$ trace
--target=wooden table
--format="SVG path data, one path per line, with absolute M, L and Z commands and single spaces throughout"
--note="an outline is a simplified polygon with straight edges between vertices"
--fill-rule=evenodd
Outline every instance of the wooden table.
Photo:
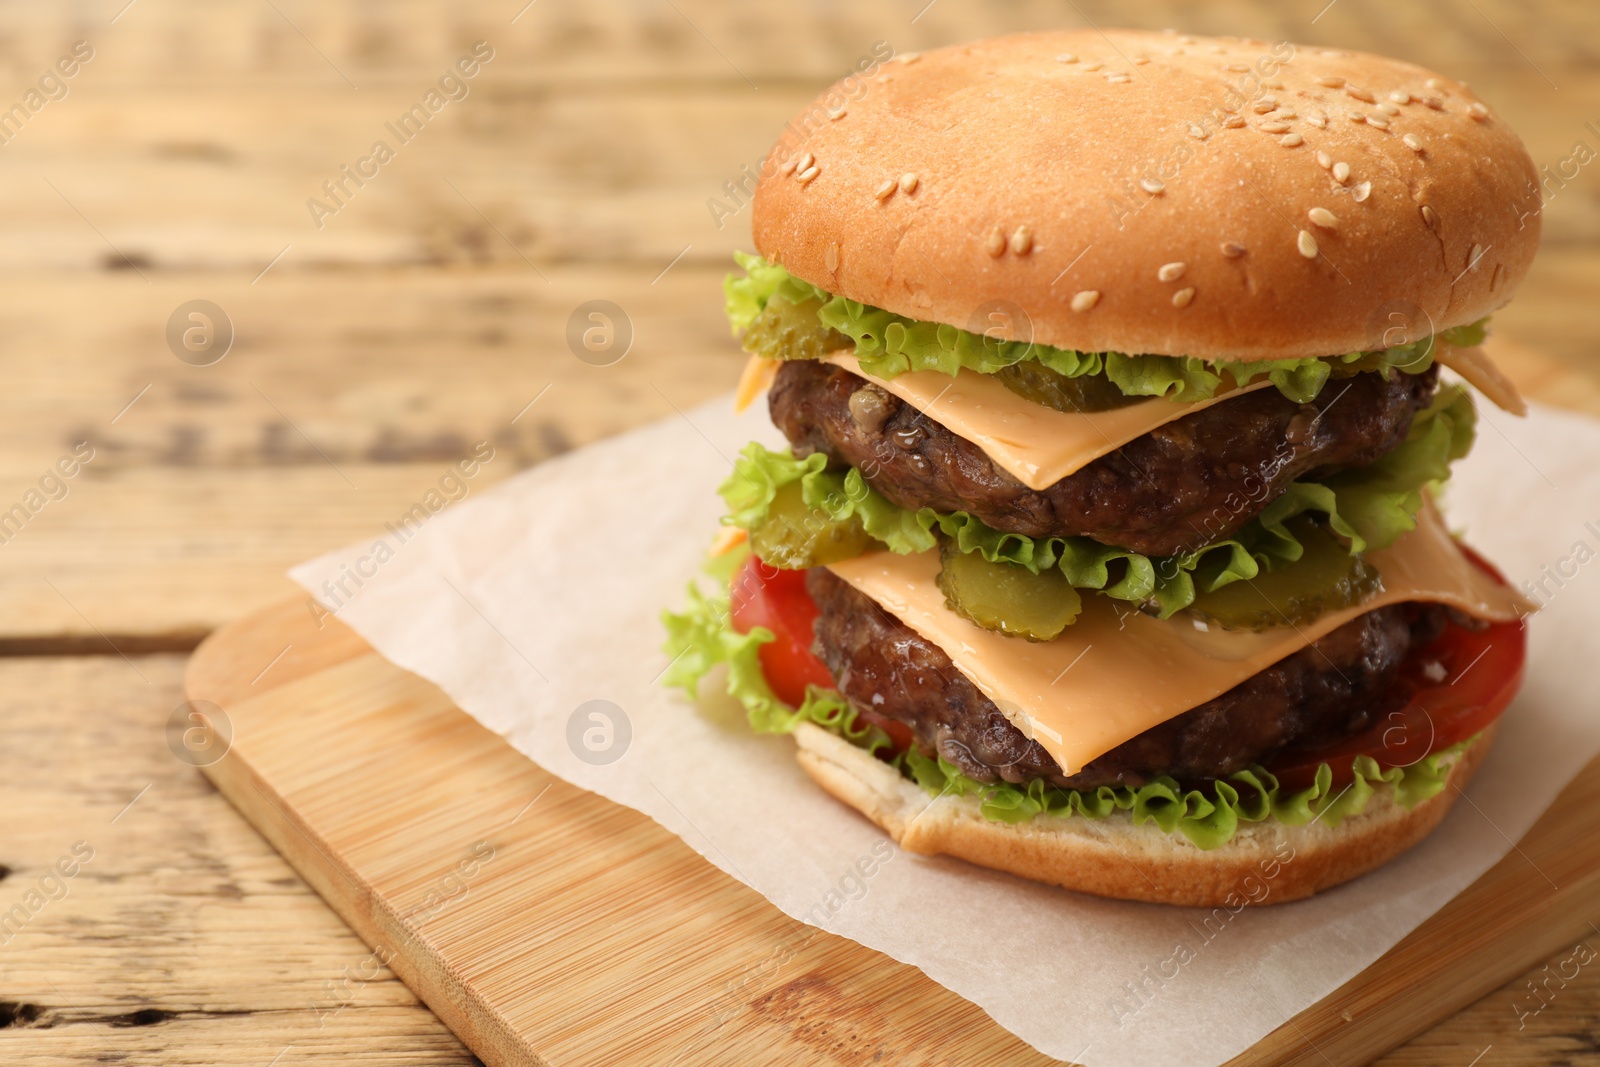
M 219 623 L 289 591 L 284 568 L 395 520 L 480 441 L 496 450 L 472 491 L 557 453 L 694 404 L 730 386 L 739 364 L 720 312 L 718 282 L 733 249 L 749 244 L 747 211 L 715 224 L 706 202 L 759 157 L 787 116 L 880 39 L 903 51 L 1025 26 L 1130 24 L 1240 33 L 1393 52 L 1470 79 L 1556 172 L 1578 141 L 1600 148 L 1599 9 L 1570 2 L 1415 2 L 1235 0 L 1202 5 L 894 0 L 833 5 L 567 2 L 205 4 L 191 0 L 110 0 L 86 8 L 7 3 L 0 42 L 7 107 L 85 39 L 94 53 L 0 151 L 0 353 L 0 512 L 20 501 L 77 442 L 89 441 L 94 457 L 0 549 L 0 716 L 10 742 L 0 751 L 0 913 L 26 899 L 60 858 L 93 853 L 15 935 L 0 934 L 0 1063 L 462 1064 L 476 1061 L 391 974 L 347 984 L 369 952 L 164 740 L 187 650 Z M 1539 398 L 1600 413 L 1594 288 L 1600 283 L 1600 184 L 1591 166 L 1548 185 L 1544 252 L 1515 305 L 1496 319 L 1516 376 Z M 1520 1026 L 1521 979 L 1384 1059 L 1385 1064 L 1600 1063 L 1600 970 L 1589 968 Z M 494 55 L 430 123 L 316 227 L 306 199 L 318 196 L 480 39 Z M 591 298 L 620 304 L 636 333 L 628 357 L 605 368 L 574 359 L 564 342 L 568 314 Z M 223 307 L 237 336 L 221 362 L 176 359 L 163 336 L 174 309 L 199 298 Z

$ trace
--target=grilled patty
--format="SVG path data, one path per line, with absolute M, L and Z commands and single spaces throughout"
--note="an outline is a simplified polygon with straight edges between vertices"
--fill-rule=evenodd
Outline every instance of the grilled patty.
M 1300 405 L 1269 388 L 1235 397 L 1159 427 L 1043 490 L 1032 490 L 993 463 L 982 450 L 867 380 L 830 364 L 798 359 L 782 364 L 769 395 L 771 415 L 800 457 L 821 451 L 833 464 L 856 466 L 873 488 L 901 508 L 968 512 L 997 530 L 1035 537 L 1080 536 L 1154 556 L 1187 552 L 1234 535 L 1301 475 L 1323 476 L 1336 470 L 1369 464 L 1402 442 L 1416 412 L 1428 405 L 1438 381 L 1436 368 L 1417 375 L 1365 373 L 1329 383 L 1315 402 Z
M 1223 777 L 1292 748 L 1313 748 L 1362 730 L 1387 709 L 1383 698 L 1410 652 L 1442 634 L 1449 614 L 1442 606 L 1423 604 L 1392 605 L 1366 613 L 1219 696 L 1125 742 L 1069 776 L 1038 743 L 1027 738 L 960 672 L 943 651 L 823 567 L 808 572 L 806 587 L 820 609 L 813 649 L 833 674 L 840 692 L 857 708 L 909 726 L 919 752 L 942 756 L 975 781 L 1025 783 L 1037 778 L 1065 788 L 1087 790 L 1103 785 L 1136 787 L 1165 774 L 1186 782 Z

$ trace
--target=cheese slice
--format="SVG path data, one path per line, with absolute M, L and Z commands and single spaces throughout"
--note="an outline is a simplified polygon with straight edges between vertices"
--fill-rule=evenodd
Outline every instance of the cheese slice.
M 1436 346 L 1435 360 L 1459 375 L 1498 407 L 1514 415 L 1526 416 L 1528 408 L 1514 384 L 1492 361 L 1481 346 L 1456 347 L 1440 341 Z
M 1231 397 L 1271 386 L 1265 378 L 1242 389 L 1224 389 L 1209 400 L 1180 403 L 1157 397 L 1110 411 L 1087 413 L 1060 412 L 1017 395 L 994 376 L 963 369 L 953 377 L 936 371 L 911 371 L 887 380 L 864 373 L 855 355 L 843 351 L 826 357 L 830 362 L 872 382 L 930 417 L 958 436 L 978 446 L 998 466 L 1033 490 L 1043 489 L 1164 424 L 1202 410 Z
M 1102 595 L 1087 597 L 1079 619 L 1054 641 L 1035 643 L 985 630 L 949 611 L 934 580 L 939 568 L 937 550 L 911 556 L 880 552 L 829 565 L 829 569 L 939 648 L 1024 734 L 1039 742 L 1069 775 L 1124 742 L 1215 697 L 1365 612 L 1403 601 L 1436 601 L 1485 620 L 1508 621 L 1525 616 L 1534 607 L 1509 587 L 1500 585 L 1469 561 L 1449 533 L 1431 505 L 1420 512 L 1418 526 L 1387 549 L 1366 555 L 1384 579 L 1381 593 L 1359 606 L 1324 614 L 1312 624 L 1257 633 L 1208 630 L 1185 614 L 1162 621 Z
M 751 355 L 745 365 L 736 388 L 734 402 L 735 413 L 741 413 L 747 409 L 755 399 L 768 391 L 774 382 L 778 366 L 778 361 Z

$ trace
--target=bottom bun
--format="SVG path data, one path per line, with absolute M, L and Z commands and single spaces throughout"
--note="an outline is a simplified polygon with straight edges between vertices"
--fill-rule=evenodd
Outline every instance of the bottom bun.
M 1293 827 L 1273 819 L 1240 824 L 1234 836 L 1219 848 L 1202 850 L 1177 833 L 1166 833 L 1153 823 L 1135 825 L 1126 811 L 1104 818 L 1039 816 L 1027 822 L 1009 823 L 984 818 L 977 796 L 932 796 L 898 771 L 832 733 L 807 723 L 795 730 L 799 762 L 815 781 L 835 797 L 866 815 L 906 850 L 924 855 L 945 854 L 1034 880 L 1100 896 L 1179 905 L 1213 907 L 1286 902 L 1310 896 L 1378 868 L 1422 839 L 1442 820 L 1492 744 L 1497 722 L 1453 763 L 1443 791 L 1408 810 L 1394 800 L 1392 789 L 1379 788 L 1361 813 L 1345 818 L 1336 828 L 1317 821 Z

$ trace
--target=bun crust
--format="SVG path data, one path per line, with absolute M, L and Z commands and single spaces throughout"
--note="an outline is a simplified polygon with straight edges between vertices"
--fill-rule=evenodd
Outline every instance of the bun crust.
M 1207 852 L 1152 825 L 1136 826 L 1124 813 L 1102 820 L 1042 817 L 1018 825 L 984 819 L 977 798 L 948 796 L 934 799 L 894 769 L 833 734 L 807 723 L 795 731 L 800 764 L 820 786 L 879 825 L 905 850 L 922 854 L 945 854 L 1036 881 L 1101 896 L 1187 906 L 1214 907 L 1277 903 L 1305 898 L 1376 869 L 1417 843 L 1438 825 L 1491 746 L 1497 723 L 1454 762 L 1444 791 L 1408 810 L 1393 801 L 1391 791 L 1379 790 L 1362 813 L 1331 827 L 1316 822 L 1293 828 L 1272 820 L 1243 824 L 1227 844 Z
M 1538 174 L 1520 139 L 1462 83 L 1393 59 L 1237 38 L 1189 38 L 1151 32 L 1072 30 L 1013 35 L 870 63 L 832 87 L 791 122 L 763 165 L 754 198 L 753 237 L 761 254 L 826 290 L 903 315 L 1066 348 L 1248 360 L 1314 357 L 1382 347 L 1478 320 L 1506 303 L 1530 266 L 1539 238 Z

